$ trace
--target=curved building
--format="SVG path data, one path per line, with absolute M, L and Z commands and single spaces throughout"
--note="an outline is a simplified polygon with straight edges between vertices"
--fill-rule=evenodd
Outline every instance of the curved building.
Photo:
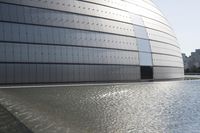
M 150 0 L 0 0 L 0 84 L 21 83 L 59 83 L 88 82 L 109 82 L 132 81 L 139 81 L 144 79 L 161 80 L 183 78 L 183 63 L 179 45 L 172 29 L 163 15 Z

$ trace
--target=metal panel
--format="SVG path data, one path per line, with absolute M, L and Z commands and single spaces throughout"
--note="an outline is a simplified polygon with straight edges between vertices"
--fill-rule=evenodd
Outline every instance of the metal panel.
M 17 9 L 16 5 L 9 5 L 9 14 L 10 20 L 16 22 L 17 20 Z
M 21 45 L 17 44 L 12 44 L 13 46 L 11 47 L 15 47 L 13 49 L 13 61 L 18 62 L 22 61 L 21 60 Z
M 5 62 L 6 60 L 6 55 L 5 57 L 6 52 L 5 48 L 6 50 L 6 44 L 2 43 L 0 43 L 0 62 Z
M 24 8 L 23 6 L 16 6 L 17 8 L 17 14 L 16 12 L 17 16 L 17 22 L 25 22 Z
M 13 35 L 12 31 L 11 26 L 12 28 L 12 24 L 8 23 L 3 23 L 3 29 L 4 33 L 3 31 L 4 35 L 4 41 L 12 41 L 12 33 Z
M 21 83 L 30 83 L 29 79 L 31 75 L 30 74 L 29 69 L 29 65 L 27 64 L 22 64 L 20 65 L 21 69 Z
M 59 44 L 59 35 L 57 31 L 57 28 L 52 28 L 53 37 L 53 41 L 55 44 Z
M 57 76 L 56 77 L 57 72 L 56 65 L 52 64 L 50 66 L 49 64 L 50 72 L 50 82 L 56 82 L 57 78 L 56 80 Z
M 50 82 L 49 78 L 50 80 L 50 75 L 49 64 L 43 64 L 43 71 L 44 81 L 45 83 L 49 83 Z
M 69 44 L 70 45 L 71 44 L 70 31 L 72 30 L 68 29 L 65 29 L 65 36 L 66 40 L 65 44 Z
M 1 19 L 4 20 L 9 20 L 9 5 L 8 4 L 4 4 L 2 5 L 1 6 Z
M 89 81 L 94 81 L 94 66 L 93 65 L 89 65 L 88 67 L 89 71 Z
M 36 64 L 29 64 L 29 73 L 30 71 L 29 76 L 29 82 L 32 83 L 36 83 L 36 75 L 37 73 Z
M 28 45 L 28 52 L 29 50 L 28 55 L 28 61 L 31 62 L 35 62 L 36 61 L 35 58 L 35 46 L 33 45 Z
M 6 64 L 6 83 L 14 83 L 14 71 L 15 65 L 13 64 Z
M 22 83 L 22 65 L 20 64 L 14 64 L 14 83 Z
M 56 49 L 57 53 L 57 60 L 56 58 L 57 62 L 61 63 L 62 61 L 62 50 L 63 46 L 59 46 L 59 48 L 57 45 Z
M 171 56 L 167 55 L 159 54 L 152 54 L 153 60 L 153 64 L 156 66 L 164 66 L 179 67 L 183 67 L 183 61 L 182 57 Z
M 42 46 L 40 45 L 34 45 L 35 51 L 35 61 L 38 62 L 42 62 Z
M 48 32 L 46 27 L 40 27 L 41 39 L 41 43 L 47 43 L 47 38 L 48 40 L 47 36 L 47 32 Z
M 49 46 L 47 47 L 48 51 L 48 62 L 53 62 L 54 60 L 53 59 L 54 55 L 53 51 L 52 46 Z
M 6 82 L 6 64 L 4 64 L 0 63 L 0 84 L 5 84 Z
M 5 11 L 3 11 L 3 6 L 6 6 L 4 4 L 0 4 L 0 11 L 1 13 Z M 0 20 L 3 20 L 3 15 L 4 14 L 0 15 Z
M 74 72 L 74 76 L 73 81 L 75 82 L 79 82 L 79 66 L 77 65 L 73 65 Z
M 104 79 L 103 74 L 103 70 L 104 70 L 102 65 L 99 65 L 97 70 L 98 72 L 97 71 L 99 81 L 103 81 Z
M 67 61 L 67 47 L 62 47 L 61 52 L 62 56 L 61 61 L 62 63 L 66 63 Z
M 66 50 L 67 54 L 67 63 L 72 63 L 73 61 L 73 51 L 72 47 L 66 47 L 67 52 Z
M 36 10 L 38 10 L 34 8 L 30 8 L 30 14 L 29 14 L 31 18 L 32 22 L 30 23 L 36 24 L 34 23 L 38 23 L 37 13 Z
M 48 47 L 48 45 L 41 45 L 40 49 L 41 48 L 42 59 L 41 57 L 41 60 L 44 64 L 45 63 L 49 61 Z
M 40 24 L 44 23 L 44 18 L 43 13 L 44 15 L 44 9 L 37 9 L 38 17 L 38 23 Z
M 32 23 L 32 18 L 30 14 L 31 14 L 31 8 L 27 7 L 24 7 L 24 10 L 25 22 L 30 23 Z
M 26 26 L 24 25 L 19 25 L 20 29 L 20 42 L 27 42 L 26 28 Z
M 3 33 L 4 35 L 3 31 L 4 33 L 3 27 L 3 23 L 0 22 L 0 40 L 3 40 L 4 36 Z M 0 14 L 0 16 L 1 16 L 1 15 Z
M 7 43 L 6 46 L 6 52 L 5 50 L 6 54 L 6 61 L 8 62 L 12 62 L 14 57 L 13 52 L 13 47 L 14 49 L 13 44 Z
M 159 78 L 159 80 L 163 79 L 161 80 L 165 79 L 182 78 L 184 77 L 184 69 L 180 67 L 181 68 L 173 67 L 175 68 L 171 67 L 170 68 L 168 67 L 154 67 L 154 77 L 157 81 Z
M 64 83 L 65 82 L 70 82 L 68 81 L 69 71 L 68 73 L 69 69 L 68 71 L 68 65 L 63 65 L 63 79 L 62 77 Z
M 69 83 L 70 82 L 74 82 L 74 66 L 72 65 L 68 65 L 68 74 L 69 72 L 68 78 Z
M 90 75 L 89 74 L 90 70 L 89 65 L 84 65 L 84 81 L 90 81 Z
M 65 44 L 66 41 L 65 38 L 66 40 L 65 35 L 65 30 L 64 29 L 60 29 L 60 44 Z
M 81 82 L 85 81 L 84 76 L 84 70 L 85 72 L 84 67 L 84 65 L 79 65 L 79 81 Z
M 17 42 L 15 41 L 19 42 L 20 40 L 20 34 L 19 25 L 18 24 L 16 25 L 12 25 L 11 29 L 12 31 L 12 41 L 14 41 Z
M 56 74 L 57 79 L 56 82 L 63 82 L 63 65 L 58 64 L 56 67 L 57 67 L 57 76 Z
M 98 68 L 99 70 L 98 66 L 99 65 L 94 65 L 94 81 L 98 81 Z
M 43 65 L 41 64 L 36 64 L 36 82 L 38 83 L 42 83 L 44 81 L 43 72 Z

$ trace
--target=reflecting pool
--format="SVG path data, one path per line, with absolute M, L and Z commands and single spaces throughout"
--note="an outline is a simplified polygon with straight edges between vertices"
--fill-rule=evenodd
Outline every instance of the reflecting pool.
M 91 85 L 77 86 L 43 87 L 33 88 L 29 87 L 9 89 L 0 89 L 0 103 L 33 132 L 38 133 L 200 133 L 200 80 L 194 80 L 192 81 L 183 81 L 161 82 L 137 83 L 133 83 L 110 85 Z

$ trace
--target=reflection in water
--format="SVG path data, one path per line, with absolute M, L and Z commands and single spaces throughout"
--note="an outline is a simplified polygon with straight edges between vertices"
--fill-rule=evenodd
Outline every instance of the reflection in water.
M 11 112 L 29 128 L 36 133 L 196 133 L 200 132 L 200 80 L 194 81 L 183 81 L 151 83 L 141 83 L 107 86 L 95 86 L 73 87 L 40 88 L 7 89 L 0 89 L 0 103 L 6 107 Z

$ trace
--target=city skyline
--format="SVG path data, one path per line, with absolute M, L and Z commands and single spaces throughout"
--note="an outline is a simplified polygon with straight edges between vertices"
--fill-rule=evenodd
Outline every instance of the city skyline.
M 154 2 L 161 11 L 166 17 L 174 30 L 177 36 L 178 41 L 181 46 L 181 50 L 183 54 L 184 52 L 188 57 L 193 51 L 194 53 L 195 49 L 199 49 L 200 47 L 199 45 L 200 39 L 198 36 L 200 33 L 200 29 L 198 26 L 198 25 L 200 22 L 199 16 L 198 12 L 200 12 L 199 5 L 200 5 L 200 1 L 196 0 L 190 0 L 192 1 L 184 0 L 175 0 L 177 1 L 171 0 L 166 0 L 168 1 L 160 0 L 153 0 Z

